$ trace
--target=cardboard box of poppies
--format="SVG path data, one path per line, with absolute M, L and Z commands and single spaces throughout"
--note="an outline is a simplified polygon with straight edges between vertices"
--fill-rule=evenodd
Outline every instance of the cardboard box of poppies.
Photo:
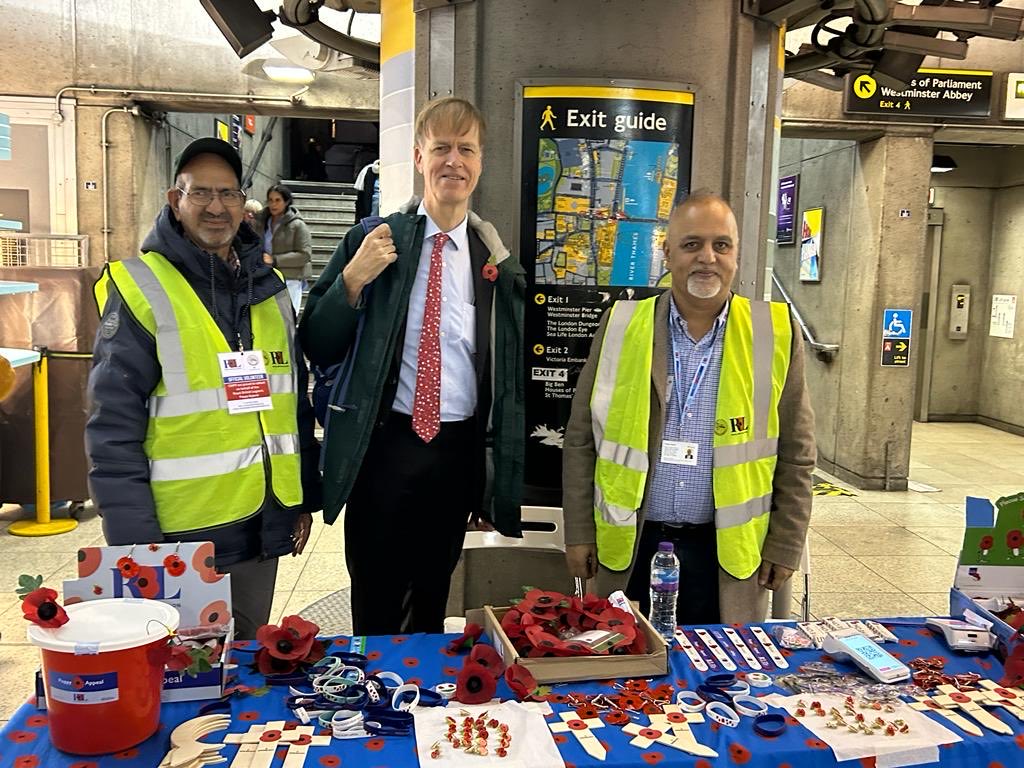
M 519 664 L 527 668 L 540 684 L 599 679 L 658 676 L 666 674 L 668 667 L 666 644 L 644 616 L 619 593 L 606 599 L 588 595 L 581 598 L 533 589 L 512 606 L 501 607 L 483 606 L 484 625 L 497 651 L 507 665 Z
M 140 598 L 161 600 L 177 608 L 180 617 L 177 635 L 183 642 L 176 649 L 189 652 L 188 658 L 172 659 L 165 670 L 161 700 L 171 702 L 218 698 L 223 695 L 235 626 L 231 614 L 230 575 L 217 573 L 214 566 L 214 546 L 212 542 L 141 544 L 131 546 L 85 547 L 78 551 L 78 579 L 65 581 L 63 585 L 65 604 L 103 598 Z
M 991 623 L 991 630 L 1000 640 L 1004 653 L 1012 649 L 1015 655 L 1024 655 L 1024 644 L 1019 642 L 1024 624 L 1024 491 L 994 501 L 977 497 L 966 497 L 966 522 L 964 540 L 950 597 L 950 616 L 958 617 L 970 612 L 981 621 Z

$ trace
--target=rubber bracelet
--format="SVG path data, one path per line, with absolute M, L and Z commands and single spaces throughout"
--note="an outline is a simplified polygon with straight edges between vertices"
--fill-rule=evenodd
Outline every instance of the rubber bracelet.
M 787 724 L 784 716 L 777 713 L 772 713 L 768 714 L 763 714 L 754 719 L 753 730 L 760 735 L 771 738 L 781 735 L 787 728 Z
M 307 676 L 312 680 L 323 675 L 333 674 L 337 669 L 343 666 L 343 662 L 339 658 L 332 656 L 326 656 L 319 660 L 312 665 L 307 672 Z
M 368 658 L 362 653 L 339 651 L 331 654 L 330 656 L 338 659 L 346 666 L 353 666 L 365 669 L 368 663 Z
M 389 704 L 389 691 L 385 685 L 385 683 L 376 676 L 369 676 L 363 681 L 362 686 L 366 689 L 368 700 L 368 706 L 375 707 L 384 704 Z
M 457 690 L 457 687 L 455 683 L 439 683 L 433 688 L 444 700 L 450 700 L 455 694 Z
M 418 686 L 411 684 L 406 684 L 396 688 L 392 696 L 392 708 L 397 711 L 403 711 L 407 712 L 415 708 L 419 702 L 420 698 L 420 690 Z M 409 694 L 413 695 L 409 699 Z
M 693 691 L 684 690 L 677 693 L 676 698 L 676 704 L 685 712 L 700 712 L 705 708 L 706 702 L 699 694 Z
M 723 673 L 719 674 L 715 674 L 708 676 L 704 680 L 702 685 L 718 689 L 724 689 L 732 686 L 737 682 L 737 678 L 734 674 Z
M 765 673 L 759 672 L 751 672 L 746 675 L 746 680 L 752 687 L 761 688 L 770 687 L 773 683 L 771 676 Z
M 376 673 L 376 677 L 387 683 L 393 683 L 393 686 L 388 687 L 399 687 L 405 684 L 404 679 L 396 673 L 389 671 L 383 671 Z
M 752 696 L 746 695 L 735 696 L 732 704 L 733 708 L 740 714 L 750 717 L 756 717 L 768 713 L 768 706 L 761 700 Z
M 327 695 L 337 695 L 342 693 L 347 689 L 358 683 L 358 682 L 342 676 L 335 675 L 323 676 L 313 681 L 314 691 Z
M 417 706 L 423 707 L 446 706 L 447 700 L 438 692 L 432 689 L 418 688 L 419 698 Z
M 731 698 L 743 695 L 746 695 L 750 693 L 750 685 L 742 680 L 737 680 L 731 687 L 721 689 L 722 692 Z
M 733 728 L 738 726 L 740 722 L 740 717 L 730 706 L 716 701 L 708 704 L 705 710 L 708 717 L 723 726 Z
M 720 689 L 711 687 L 705 685 L 701 685 L 695 690 L 698 696 L 708 702 L 717 702 L 725 704 L 730 704 L 732 699 Z

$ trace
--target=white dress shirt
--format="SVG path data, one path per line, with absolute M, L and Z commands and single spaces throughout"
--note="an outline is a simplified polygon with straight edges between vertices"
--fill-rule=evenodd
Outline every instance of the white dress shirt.
M 456 227 L 447 232 L 449 239 L 442 252 L 442 278 L 440 327 L 441 367 L 440 418 L 441 422 L 462 421 L 474 415 L 477 402 L 477 390 L 474 354 L 476 347 L 476 317 L 466 217 Z M 392 410 L 408 415 L 412 414 L 415 395 L 417 363 L 434 235 L 441 231 L 420 203 L 417 214 L 426 216 L 426 227 L 417 270 L 410 296 L 399 380 Z

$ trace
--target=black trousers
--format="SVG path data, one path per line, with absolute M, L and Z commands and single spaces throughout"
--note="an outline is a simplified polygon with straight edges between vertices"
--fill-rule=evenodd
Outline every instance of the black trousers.
M 653 521 L 645 521 L 641 534 L 637 555 L 626 591 L 627 598 L 638 602 L 644 615 L 650 616 L 650 564 L 660 542 L 671 541 L 680 562 L 680 581 L 676 614 L 677 624 L 708 624 L 719 623 L 718 562 L 715 524 L 711 523 L 700 525 L 686 524 L 675 526 Z
M 393 412 L 384 426 L 375 430 L 345 511 L 345 547 L 347 566 L 352 581 L 351 596 L 354 635 L 374 635 L 413 632 L 441 633 L 452 574 L 460 556 L 472 502 L 475 432 L 475 421 L 443 422 L 439 434 L 427 444 L 411 430 L 411 417 Z

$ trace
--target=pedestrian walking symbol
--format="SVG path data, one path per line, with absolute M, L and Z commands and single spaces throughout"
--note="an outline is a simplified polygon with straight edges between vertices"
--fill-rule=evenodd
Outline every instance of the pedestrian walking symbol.
M 547 105 L 546 109 L 542 113 L 542 118 L 540 126 L 540 130 L 544 130 L 546 126 L 551 130 L 555 130 L 555 126 L 553 121 L 554 115 L 551 105 Z

